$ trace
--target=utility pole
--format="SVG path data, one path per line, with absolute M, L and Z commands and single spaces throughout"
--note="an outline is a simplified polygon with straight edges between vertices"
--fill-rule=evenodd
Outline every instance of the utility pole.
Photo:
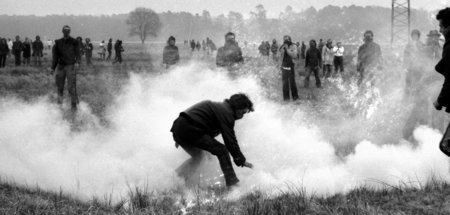
M 391 23 L 391 46 L 395 43 L 401 42 L 405 42 L 409 41 L 410 25 L 410 0 L 392 0 Z

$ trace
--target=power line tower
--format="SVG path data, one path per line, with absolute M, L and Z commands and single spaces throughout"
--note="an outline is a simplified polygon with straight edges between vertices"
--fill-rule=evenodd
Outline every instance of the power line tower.
M 410 0 L 392 0 L 391 31 L 391 45 L 399 41 L 409 41 L 410 23 Z

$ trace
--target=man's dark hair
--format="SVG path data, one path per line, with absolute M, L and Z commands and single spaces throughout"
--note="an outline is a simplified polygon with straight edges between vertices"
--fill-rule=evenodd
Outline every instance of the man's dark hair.
M 364 35 L 369 34 L 372 36 L 374 36 L 374 35 L 373 31 L 369 30 L 368 30 L 364 32 Z
M 230 104 L 234 110 L 250 109 L 249 110 L 250 112 L 254 111 L 253 103 L 252 102 L 246 94 L 242 93 L 238 93 L 233 95 L 227 100 Z
M 168 39 L 167 43 L 169 44 L 172 39 L 175 43 L 176 40 L 174 36 L 170 36 Z
M 232 32 L 227 32 L 229 33 L 225 34 L 225 38 L 227 38 L 229 36 L 234 36 L 236 35 Z
M 439 11 L 436 17 L 437 20 L 442 20 L 443 27 L 446 28 L 449 26 L 450 26 L 450 8 L 448 7 Z

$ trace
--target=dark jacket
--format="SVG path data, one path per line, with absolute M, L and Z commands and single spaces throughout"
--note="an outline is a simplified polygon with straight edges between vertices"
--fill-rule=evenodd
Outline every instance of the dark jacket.
M 180 117 L 183 117 L 193 121 L 196 126 L 199 130 L 191 132 L 188 134 L 178 133 L 178 128 L 172 127 L 171 132 L 177 133 L 177 135 L 184 136 L 188 135 L 189 136 L 195 135 L 199 137 L 206 134 L 215 137 L 221 133 L 227 149 L 233 157 L 236 165 L 241 166 L 245 163 L 246 159 L 242 153 L 238 144 L 234 130 L 235 120 L 235 112 L 227 100 L 223 102 L 203 101 L 192 106 L 185 111 L 180 113 Z
M 20 41 L 14 41 L 13 44 L 12 49 L 12 53 L 15 55 L 20 55 L 23 49 L 23 43 Z
M 112 42 L 108 42 L 107 47 L 107 51 L 110 52 L 112 51 L 112 46 L 113 46 Z
M 29 42 L 24 42 L 23 45 L 23 56 L 24 58 L 28 58 L 31 57 L 31 43 Z
M 271 52 L 275 55 L 276 55 L 278 51 L 278 47 L 279 48 L 277 43 L 272 43 L 271 48 Z
M 85 52 L 87 57 L 92 57 L 93 47 L 92 43 L 88 42 L 90 43 L 85 43 Z
M 217 53 L 216 60 L 216 65 L 220 67 L 229 67 L 235 65 L 233 64 L 243 63 L 244 61 L 241 48 L 239 47 L 237 43 L 226 43 L 223 47 L 219 48 Z
M 6 42 L 4 44 L 0 44 L 0 55 L 7 55 L 9 52 L 10 51 L 8 46 Z
M 80 51 L 79 42 L 75 39 L 71 37 L 67 38 L 62 38 L 55 41 L 55 45 L 53 47 L 52 52 L 53 58 L 52 69 L 55 69 L 58 64 L 61 65 L 72 65 L 76 63 L 79 63 L 80 59 Z
M 369 43 L 365 43 L 359 47 L 358 54 L 358 56 L 357 71 L 361 72 L 368 68 L 372 68 L 381 65 L 381 49 L 379 45 L 374 42 L 367 42 Z
M 322 65 L 322 59 L 321 52 L 316 48 L 310 48 L 306 51 L 305 62 L 305 67 L 312 67 L 310 68 L 316 67 Z
M 441 59 L 435 67 L 435 69 L 438 73 L 442 74 L 445 78 L 444 84 L 438 97 L 437 102 L 441 105 L 445 107 L 450 107 L 450 40 L 446 38 L 446 40 L 445 44 L 443 48 L 442 57 Z
M 166 45 L 163 51 L 163 64 L 173 65 L 177 63 L 178 63 L 180 57 L 179 56 L 179 51 L 177 46 L 173 45 Z
M 43 55 L 43 50 L 44 46 L 42 42 L 40 41 L 34 41 L 32 44 L 33 56 L 38 56 L 42 57 Z

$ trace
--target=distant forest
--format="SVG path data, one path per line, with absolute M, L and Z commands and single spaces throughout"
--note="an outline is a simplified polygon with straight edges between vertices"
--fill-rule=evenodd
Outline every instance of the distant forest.
M 357 42 L 361 40 L 363 31 L 370 29 L 374 31 L 376 41 L 389 41 L 390 35 L 391 9 L 387 8 L 371 6 L 367 7 L 353 6 L 344 7 L 328 6 L 318 10 L 312 7 L 301 11 L 295 11 L 289 6 L 276 18 L 268 18 L 266 11 L 271 9 L 258 5 L 250 11 L 248 16 L 235 12 L 212 17 L 206 9 L 200 14 L 193 14 L 185 12 L 165 12 L 158 14 L 163 26 L 156 38 L 151 38 L 147 41 L 156 41 L 163 42 L 171 35 L 175 36 L 179 42 L 190 39 L 201 40 L 207 37 L 211 38 L 219 44 L 223 43 L 223 35 L 229 31 L 236 32 L 238 41 L 260 42 L 262 40 L 280 39 L 284 35 L 291 35 L 294 41 L 308 40 L 312 38 L 334 39 Z M 12 38 L 16 35 L 33 38 L 38 35 L 45 39 L 56 39 L 61 37 L 61 27 L 66 24 L 72 26 L 72 36 L 90 37 L 94 41 L 107 40 L 108 38 L 119 39 L 126 41 L 139 41 L 138 37 L 129 37 L 128 32 L 128 27 L 125 22 L 129 14 L 120 14 L 116 15 L 90 16 L 57 15 L 41 16 L 16 16 L 0 15 L 0 37 Z M 431 29 L 437 29 L 437 23 L 434 19 L 434 12 L 422 10 L 411 10 L 411 29 L 420 29 L 424 37 Z

